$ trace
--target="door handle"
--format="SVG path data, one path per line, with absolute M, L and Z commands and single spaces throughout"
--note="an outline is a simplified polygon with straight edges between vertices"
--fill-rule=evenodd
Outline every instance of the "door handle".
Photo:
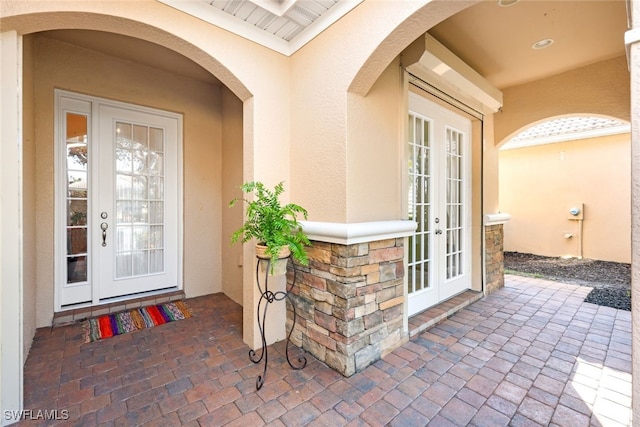
M 106 240 L 107 234 L 108 225 L 106 222 L 102 222 L 104 223 L 101 223 L 100 227 L 102 231 L 102 246 L 105 247 L 107 246 Z
M 440 229 L 436 229 L 435 232 L 436 235 L 439 235 L 443 233 L 444 232 Z

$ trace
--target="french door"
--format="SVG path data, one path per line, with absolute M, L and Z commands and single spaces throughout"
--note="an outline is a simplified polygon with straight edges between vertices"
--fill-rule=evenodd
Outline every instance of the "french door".
M 57 137 L 56 168 L 56 311 L 80 304 L 96 304 L 117 297 L 126 297 L 169 288 L 179 288 L 181 243 L 179 220 L 181 209 L 179 193 L 181 152 L 180 145 L 182 118 L 177 114 L 60 91 L 56 91 L 56 133 Z
M 470 187 L 470 133 L 471 125 L 469 120 L 410 91 L 409 95 L 408 134 L 408 209 L 409 219 L 416 221 L 418 225 L 408 244 L 408 315 L 410 316 L 458 294 L 471 286 L 470 223 L 471 200 Z

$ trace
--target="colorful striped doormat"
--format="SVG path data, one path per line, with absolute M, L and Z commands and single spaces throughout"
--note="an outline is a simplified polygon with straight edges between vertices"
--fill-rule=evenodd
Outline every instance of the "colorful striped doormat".
M 155 326 L 170 322 L 192 317 L 191 311 L 184 301 L 177 301 L 168 303 L 153 305 L 122 312 L 104 315 L 86 320 L 84 326 L 85 342 L 90 342 Z

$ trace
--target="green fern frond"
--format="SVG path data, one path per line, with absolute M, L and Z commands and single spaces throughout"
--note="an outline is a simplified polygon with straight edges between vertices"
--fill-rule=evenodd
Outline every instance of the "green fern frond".
M 271 190 L 258 181 L 244 183 L 240 188 L 245 193 L 253 193 L 253 200 L 235 198 L 229 202 L 229 207 L 232 207 L 241 200 L 247 205 L 245 223 L 231 235 L 231 243 L 235 243 L 241 240 L 244 243 L 254 238 L 257 243 L 267 246 L 267 253 L 271 258 L 273 266 L 282 247 L 288 246 L 294 259 L 303 265 L 308 265 L 308 258 L 305 247 L 311 244 L 297 219 L 298 215 L 307 220 L 308 211 L 297 204 L 291 203 L 282 206 L 279 200 L 280 195 L 284 192 L 284 182 L 279 183 Z

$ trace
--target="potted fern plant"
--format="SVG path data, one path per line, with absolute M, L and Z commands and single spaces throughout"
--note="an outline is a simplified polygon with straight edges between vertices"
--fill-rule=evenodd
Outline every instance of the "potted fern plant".
M 240 188 L 245 193 L 254 193 L 253 200 L 235 198 L 228 205 L 232 207 L 241 200 L 247 203 L 246 218 L 242 226 L 232 234 L 231 241 L 233 243 L 240 241 L 244 243 L 252 239 L 256 241 L 256 253 L 259 258 L 269 259 L 271 263 L 270 275 L 283 274 L 286 269 L 286 262 L 283 271 L 276 272 L 274 268 L 278 260 L 292 256 L 297 262 L 303 265 L 308 265 L 308 258 L 305 247 L 311 244 L 297 219 L 297 214 L 307 219 L 307 211 L 299 205 L 290 203 L 283 206 L 278 198 L 284 191 L 284 182 L 279 182 L 272 191 L 261 182 L 256 181 L 245 183 Z

